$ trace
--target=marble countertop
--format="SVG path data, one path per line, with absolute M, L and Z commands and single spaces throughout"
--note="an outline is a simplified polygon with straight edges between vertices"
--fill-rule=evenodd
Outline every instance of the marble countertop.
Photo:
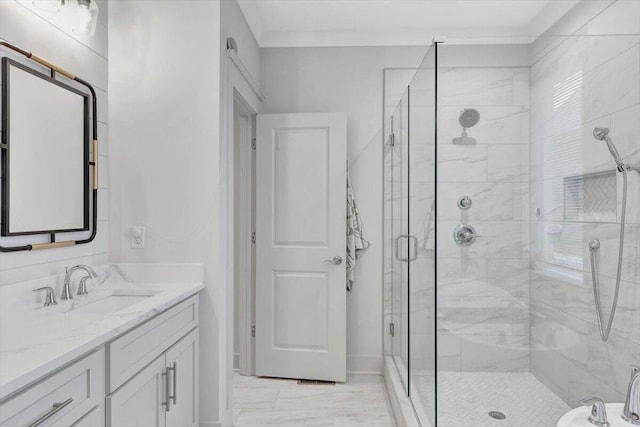
M 0 401 L 6 397 L 120 335 L 179 302 L 197 293 L 204 288 L 202 274 L 190 272 L 182 277 L 178 274 L 170 274 L 162 279 L 156 279 L 157 274 L 148 275 L 140 274 L 140 264 L 131 264 L 135 279 L 131 281 L 123 275 L 117 266 L 120 277 L 111 277 L 100 284 L 89 284 L 89 295 L 67 301 L 59 301 L 56 306 L 42 307 L 43 296 L 35 298 L 30 290 L 36 287 L 32 281 L 3 294 L 0 301 Z M 112 312 L 93 308 L 100 307 L 100 302 L 113 295 L 121 296 L 124 292 L 126 296 L 145 296 L 122 308 L 118 307 Z M 11 297 L 18 294 L 24 299 L 25 292 L 32 299 L 27 303 Z M 192 269 L 197 269 L 198 265 L 188 265 Z M 61 293 L 56 288 L 56 298 Z M 105 270 L 114 267 L 109 265 Z M 35 285 L 41 286 L 42 282 Z

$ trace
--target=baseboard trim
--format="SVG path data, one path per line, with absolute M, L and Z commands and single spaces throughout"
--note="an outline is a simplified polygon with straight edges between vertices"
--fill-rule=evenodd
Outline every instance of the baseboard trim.
M 382 356 L 351 355 L 347 355 L 347 373 L 364 374 L 372 374 L 383 375 L 383 366 L 384 362 Z

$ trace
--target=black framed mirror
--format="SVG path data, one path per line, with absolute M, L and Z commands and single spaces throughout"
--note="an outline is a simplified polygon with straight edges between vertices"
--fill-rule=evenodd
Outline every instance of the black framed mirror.
M 1 68 L 2 72 L 0 158 L 2 182 L 0 186 L 0 200 L 2 204 L 0 211 L 0 253 L 27 251 L 65 247 L 90 243 L 97 236 L 98 196 L 98 122 L 96 91 L 90 83 L 67 70 L 0 37 L 0 48 L 6 48 L 48 69 L 49 76 L 7 57 L 2 58 Z M 25 244 L 25 236 L 32 235 L 38 243 Z M 42 242 L 42 234 L 48 234 L 48 242 Z M 60 75 L 69 80 L 61 81 Z
M 2 219 L 1 236 L 10 236 L 57 233 L 89 230 L 89 207 L 90 203 L 89 162 L 90 147 L 89 124 L 89 95 L 58 80 L 5 57 L 2 61 L 2 152 L 1 160 L 2 178 Z

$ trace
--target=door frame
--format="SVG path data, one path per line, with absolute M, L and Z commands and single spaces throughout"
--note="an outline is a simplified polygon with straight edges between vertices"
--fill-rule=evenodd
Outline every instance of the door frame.
M 246 103 L 254 113 L 261 113 L 262 103 L 265 98 L 257 84 L 240 59 L 235 51 L 228 49 L 221 61 L 221 72 L 220 81 L 225 83 L 220 85 L 220 151 L 219 212 L 219 257 L 222 286 L 220 294 L 214 296 L 222 301 L 223 311 L 217 317 L 218 323 L 217 328 L 218 332 L 219 358 L 217 362 L 219 422 L 223 425 L 231 425 L 233 421 L 233 340 L 234 300 L 233 295 L 235 276 L 235 263 L 232 255 L 235 249 L 234 235 L 233 231 L 235 226 L 233 197 L 235 188 L 234 177 L 233 120 L 234 94 L 238 94 Z M 201 358 L 201 365 L 207 364 L 202 370 L 211 370 L 210 363 Z
M 234 166 L 237 170 L 235 176 L 237 182 L 235 186 L 234 197 L 239 197 L 234 216 L 237 222 L 234 232 L 237 237 L 236 241 L 238 266 L 234 265 L 234 275 L 238 272 L 234 280 L 234 290 L 238 285 L 238 309 L 239 371 L 242 375 L 255 375 L 255 338 L 253 334 L 253 328 L 255 324 L 255 245 L 252 240 L 252 234 L 255 230 L 255 154 L 256 128 L 256 114 L 237 91 L 234 94 L 234 118 L 237 110 L 244 116 L 249 117 L 246 124 L 247 128 L 243 134 L 247 137 L 240 142 L 240 146 L 235 146 Z

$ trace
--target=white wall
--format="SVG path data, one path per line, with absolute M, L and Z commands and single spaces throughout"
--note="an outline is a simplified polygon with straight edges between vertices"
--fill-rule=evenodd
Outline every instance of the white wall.
M 88 244 L 64 248 L 30 252 L 4 253 L 0 255 L 0 286 L 26 280 L 53 275 L 62 275 L 65 266 L 76 264 L 102 264 L 107 261 L 109 224 L 108 217 L 108 170 L 107 69 L 108 65 L 107 32 L 108 2 L 98 0 L 100 10 L 98 27 L 95 36 L 91 38 L 74 33 L 72 29 L 75 7 L 74 1 L 57 13 L 46 12 L 35 8 L 31 1 L 10 1 L 0 1 L 0 37 L 25 49 L 31 51 L 72 72 L 91 83 L 97 92 L 98 102 L 99 172 L 99 198 L 98 231 L 95 240 Z M 48 242 L 48 236 L 1 238 L 0 243 L 4 246 L 15 246 L 27 244 Z M 0 48 L 0 56 L 7 56 L 45 73 L 49 70 L 6 48 Z M 73 240 L 86 238 L 89 233 L 69 233 L 56 235 L 58 240 Z M 61 77 L 60 79 L 72 85 L 77 85 Z M 78 85 L 81 90 L 85 87 Z
M 216 1 L 190 2 L 187 8 L 180 2 L 142 0 L 111 3 L 109 52 L 111 60 L 109 68 L 111 140 L 111 184 L 112 188 L 110 218 L 113 225 L 110 235 L 112 244 L 111 261 L 169 262 L 204 262 L 206 288 L 201 297 L 200 344 L 201 425 L 217 425 L 226 406 L 227 378 L 220 373 L 226 371 L 226 359 L 219 356 L 226 353 L 226 296 L 223 284 L 219 245 L 220 100 L 220 3 Z M 137 223 L 146 226 L 146 249 L 133 251 L 129 246 L 129 229 Z
M 268 48 L 262 50 L 261 80 L 266 97 L 263 112 L 268 113 L 317 112 L 338 111 L 348 113 L 348 153 L 350 171 L 360 212 L 372 246 L 361 253 L 356 269 L 356 278 L 353 291 L 347 295 L 347 367 L 348 371 L 382 372 L 383 337 L 382 314 L 382 148 L 380 132 L 382 126 L 383 68 L 418 67 L 427 47 L 355 47 L 351 48 Z

